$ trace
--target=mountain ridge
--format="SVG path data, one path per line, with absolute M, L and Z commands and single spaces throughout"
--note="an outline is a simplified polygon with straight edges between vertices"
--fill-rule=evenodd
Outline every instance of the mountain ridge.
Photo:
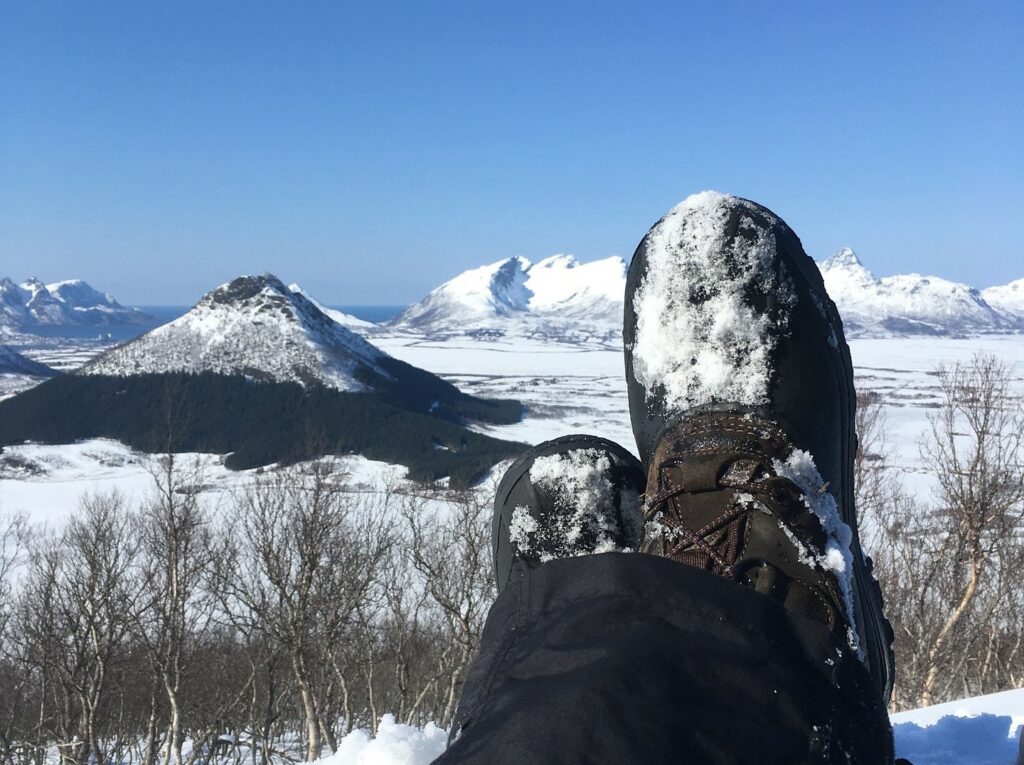
M 28 333 L 38 329 L 60 326 L 101 326 L 143 324 L 152 321 L 153 317 L 140 310 L 123 306 L 112 296 L 97 290 L 83 280 L 75 279 L 45 284 L 34 276 L 19 284 L 8 278 L 0 278 L 0 329 Z
M 557 340 L 587 338 L 613 343 L 620 335 L 626 264 L 619 256 L 581 264 L 574 256 L 558 255 L 534 263 L 517 256 L 465 271 L 437 287 L 389 323 L 391 329 L 442 336 L 459 335 L 489 337 L 522 336 Z M 869 271 L 851 248 L 844 248 L 818 263 L 830 295 L 837 304 L 849 337 L 874 337 L 928 335 L 962 336 L 976 334 L 1024 331 L 1024 279 L 982 291 L 967 285 L 933 276 L 902 274 L 878 278 Z
M 520 255 L 466 271 L 434 289 L 422 300 L 412 304 L 386 326 L 393 329 L 443 334 L 489 336 L 511 334 L 558 340 L 593 339 L 612 342 L 619 333 L 616 324 L 621 322 L 621 296 L 625 281 L 626 263 L 618 256 L 582 263 L 571 255 L 553 255 L 534 263 Z

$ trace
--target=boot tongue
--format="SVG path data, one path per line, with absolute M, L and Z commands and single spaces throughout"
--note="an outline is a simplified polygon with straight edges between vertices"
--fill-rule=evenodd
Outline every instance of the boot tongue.
M 668 500 L 672 513 L 690 530 L 698 532 L 715 522 L 732 502 L 734 491 L 727 489 L 723 491 L 718 479 L 722 466 L 721 455 L 710 455 L 684 463 L 662 466 L 661 471 L 661 486 L 683 488 L 685 492 Z
M 719 488 L 719 475 L 722 465 L 721 454 L 708 454 L 697 457 L 688 457 L 686 460 L 662 465 L 660 485 L 678 488 L 690 493 L 713 491 Z

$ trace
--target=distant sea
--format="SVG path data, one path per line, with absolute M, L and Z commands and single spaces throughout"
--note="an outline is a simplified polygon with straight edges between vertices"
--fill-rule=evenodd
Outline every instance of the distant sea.
M 401 305 L 397 306 L 391 305 L 352 305 L 346 306 L 329 306 L 360 319 L 376 323 L 383 323 L 391 320 L 398 316 L 407 306 Z
M 84 340 L 105 340 L 119 342 L 125 342 L 180 317 L 189 311 L 192 306 L 145 305 L 135 307 L 153 317 L 152 321 L 133 325 L 62 327 L 43 327 L 33 330 L 35 334 L 50 337 L 63 337 Z M 405 306 L 385 305 L 338 305 L 330 307 L 366 321 L 377 323 L 387 322 L 401 313 Z

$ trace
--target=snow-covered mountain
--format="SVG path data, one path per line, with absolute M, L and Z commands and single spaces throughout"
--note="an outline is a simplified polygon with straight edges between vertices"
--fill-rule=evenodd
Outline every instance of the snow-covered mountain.
M 124 307 L 111 296 L 98 291 L 82 280 L 71 280 L 45 284 L 34 277 L 18 285 L 8 278 L 1 278 L 0 283 L 0 327 L 21 332 L 30 332 L 41 327 L 72 326 L 121 325 L 140 324 L 152 321 L 152 317 L 137 309 Z
M 844 248 L 819 265 L 827 290 L 839 309 L 848 335 L 872 336 L 917 334 L 962 335 L 983 332 L 1013 331 L 1020 328 L 1020 322 L 994 309 L 976 288 L 937 277 L 906 274 L 877 278 L 864 266 L 851 248 Z
M 521 452 L 523 445 L 497 439 L 469 428 L 470 421 L 484 427 L 520 421 L 524 409 L 517 400 L 475 398 L 434 374 L 394 358 L 326 315 L 301 293 L 293 291 L 272 274 L 240 277 L 207 293 L 186 315 L 100 355 L 70 375 L 63 375 L 0 401 L 0 446 L 32 442 L 71 443 L 82 439 L 113 438 L 140 450 L 165 449 L 173 436 L 176 449 L 227 455 L 224 464 L 233 469 L 246 469 L 327 454 L 361 454 L 369 459 L 404 465 L 413 481 L 449 478 L 452 486 L 470 485 L 498 462 Z M 177 411 L 173 424 L 188 423 L 180 432 L 169 432 L 167 421 L 152 415 L 172 403 Z M 54 412 L 75 411 L 75 417 L 53 417 Z
M 0 345 L 0 375 L 15 375 L 44 378 L 51 377 L 58 373 L 44 364 L 29 359 L 6 346 Z
M 1024 324 L 1024 278 L 1003 285 L 987 288 L 982 291 L 982 296 L 990 305 L 1006 314 L 1019 320 Z
M 583 264 L 570 255 L 556 255 L 534 263 L 522 257 L 514 257 L 464 272 L 435 289 L 422 300 L 408 307 L 390 325 L 395 328 L 444 335 L 462 334 L 531 336 L 564 340 L 581 339 L 614 340 L 620 333 L 626 264 L 620 257 L 614 257 Z
M 270 273 L 256 276 L 242 276 L 209 292 L 187 314 L 105 354 L 80 369 L 81 374 L 118 376 L 180 372 L 239 374 L 263 381 L 318 383 L 343 391 L 365 391 L 368 379 L 391 378 L 382 361 L 387 355 L 328 316 L 300 292 L 294 292 Z
M 520 256 L 470 270 L 448 281 L 411 306 L 391 323 L 392 328 L 442 336 L 523 336 L 559 340 L 594 340 L 614 343 L 620 338 L 626 263 L 618 257 L 582 264 L 571 256 L 558 255 L 533 264 Z M 980 292 L 972 287 L 937 277 L 906 274 L 876 278 L 848 247 L 819 264 L 827 288 L 843 318 L 847 336 L 963 335 L 1024 331 L 1024 280 Z

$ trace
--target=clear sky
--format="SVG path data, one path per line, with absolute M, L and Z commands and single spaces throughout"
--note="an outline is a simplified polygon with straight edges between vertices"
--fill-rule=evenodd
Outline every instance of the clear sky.
M 1024 2 L 1008 2 L 710 2 L 341 2 L 181 2 L 0 0 L 0 277 L 81 278 L 135 305 L 191 303 L 207 290 L 241 273 L 271 271 L 331 304 L 406 304 L 463 269 L 518 254 L 534 259 L 565 251 L 585 259 L 630 254 L 650 223 L 690 192 L 712 188 L 754 198 L 784 216 L 817 259 L 849 244 L 878 275 L 914 270 L 985 286 L 1024 277 Z

